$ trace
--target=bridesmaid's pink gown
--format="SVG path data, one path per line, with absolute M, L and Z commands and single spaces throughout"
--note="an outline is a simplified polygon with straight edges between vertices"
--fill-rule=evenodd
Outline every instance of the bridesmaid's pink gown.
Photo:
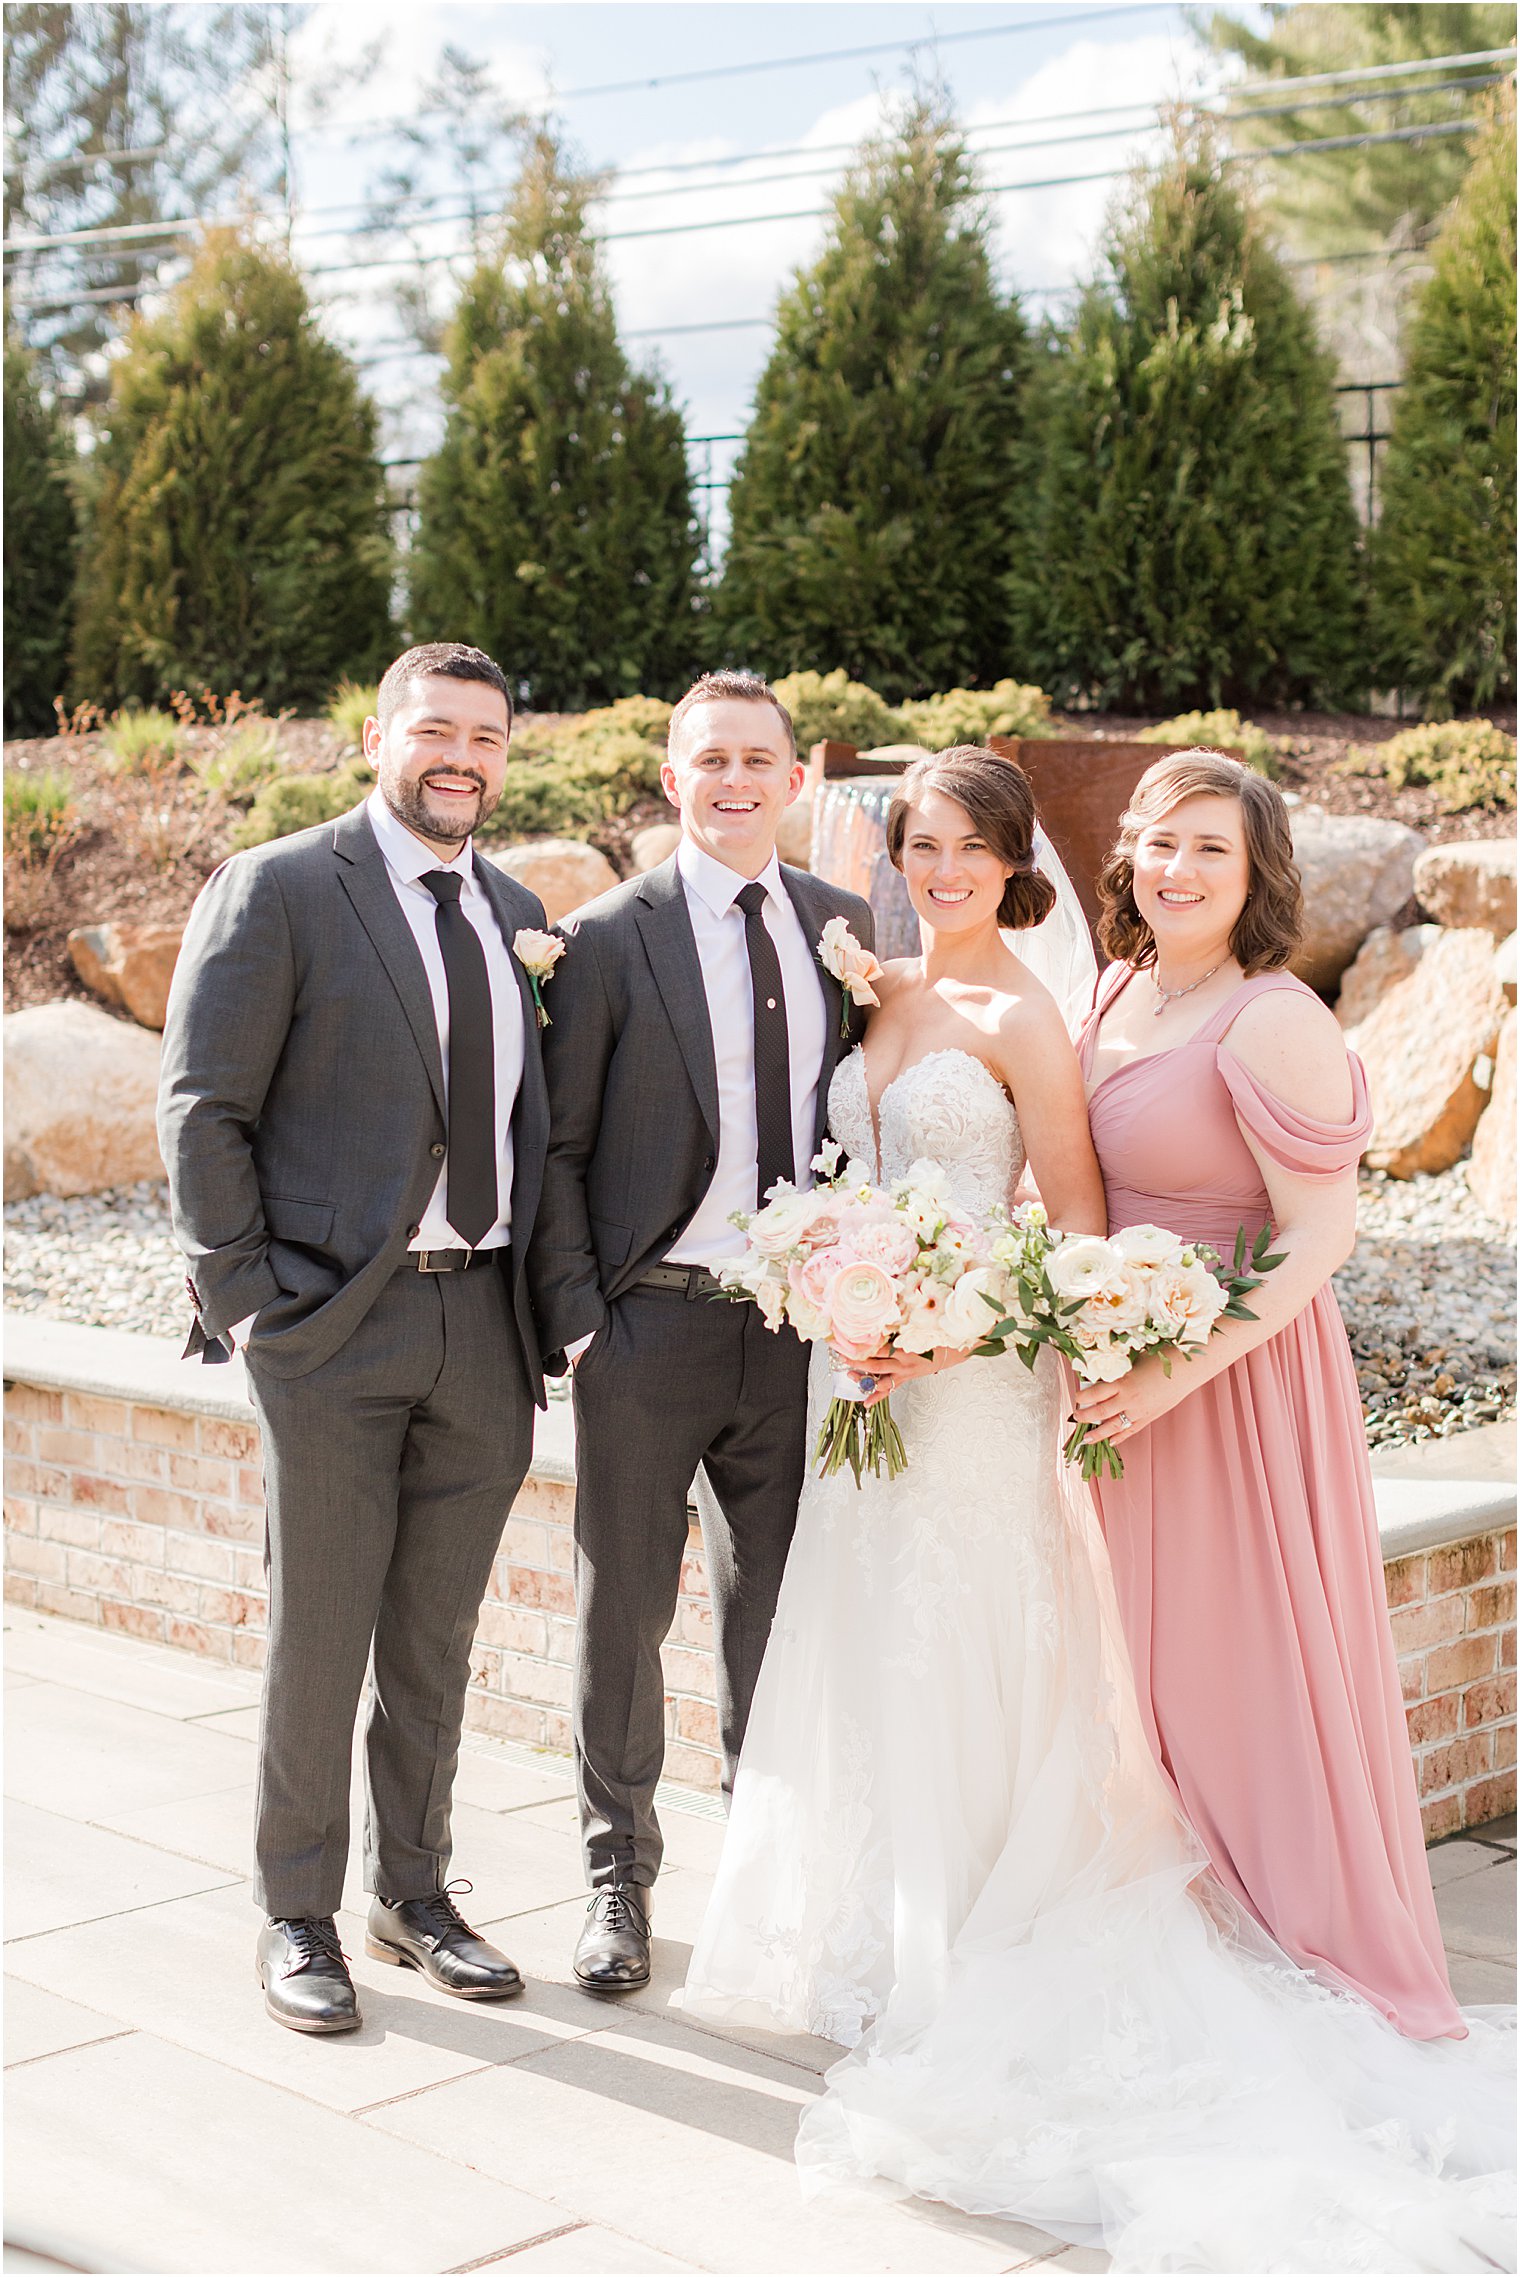
M 1290 1323 L 1124 1446 L 1124 1478 L 1097 1490 L 1124 1625 L 1152 1744 L 1223 1881 L 1299 1963 L 1359 1993 L 1407 2035 L 1428 2039 L 1465 2030 L 1449 1986 L 1427 1862 L 1384 1588 L 1372 1484 L 1352 1355 L 1330 1284 Z M 1250 979 L 1184 1044 L 1117 1068 L 1093 1090 L 1089 1111 L 1113 1229 L 1147 1221 L 1215 1245 L 1228 1262 L 1241 1223 L 1254 1235 L 1269 1215 L 1268 1195 L 1241 1128 L 1284 1169 L 1305 1178 L 1342 1176 L 1358 1160 L 1371 1125 L 1364 1076 L 1354 1056 L 1355 1120 L 1347 1126 L 1316 1122 L 1265 1090 L 1222 1040 L 1246 1002 L 1266 990 L 1304 988 L 1279 972 Z M 1128 967 L 1107 970 L 1077 1046 L 1087 1069 L 1101 1016 L 1133 975 Z

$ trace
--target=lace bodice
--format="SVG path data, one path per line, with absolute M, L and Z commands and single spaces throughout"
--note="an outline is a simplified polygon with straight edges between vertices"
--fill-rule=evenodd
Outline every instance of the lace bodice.
M 959 1207 L 979 1214 L 998 1202 L 1009 1202 L 1026 1158 L 1016 1110 L 985 1063 L 955 1046 L 938 1050 L 909 1065 L 887 1086 L 879 1104 L 881 1160 L 877 1156 L 862 1047 L 856 1047 L 836 1068 L 829 1093 L 829 1129 L 847 1156 L 865 1161 L 879 1179 L 889 1182 L 905 1175 L 916 1160 L 933 1159 L 947 1170 Z

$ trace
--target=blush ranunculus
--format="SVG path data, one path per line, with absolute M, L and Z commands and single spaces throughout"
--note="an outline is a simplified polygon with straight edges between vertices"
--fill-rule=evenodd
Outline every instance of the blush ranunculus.
M 889 1276 L 876 1264 L 858 1260 L 842 1266 L 833 1283 L 830 1309 L 839 1348 L 864 1346 L 866 1354 L 880 1350 L 888 1334 L 898 1323 L 900 1312 L 896 1291 Z

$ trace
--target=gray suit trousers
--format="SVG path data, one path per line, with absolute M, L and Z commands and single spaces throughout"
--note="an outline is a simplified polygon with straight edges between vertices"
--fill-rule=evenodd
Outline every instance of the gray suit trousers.
M 687 1536 L 687 1493 L 696 1475 L 713 1611 L 725 1792 L 730 1791 L 791 1540 L 804 1476 L 808 1350 L 790 1329 L 768 1332 L 756 1306 L 634 1287 L 612 1302 L 608 1323 L 575 1368 L 574 1389 L 577 1438 L 575 1737 L 588 1879 L 598 1887 L 617 1879 L 652 1885 L 663 1853 L 653 1797 L 664 1759 L 664 1695 L 660 1651 L 674 1618 Z
M 404 1263 L 333 1358 L 295 1378 L 261 1372 L 254 1333 L 247 1370 L 261 1429 L 266 1480 L 270 1634 L 259 1748 L 256 1899 L 271 1917 L 330 1916 L 341 1902 L 348 1851 L 350 1766 L 354 1720 L 372 1654 L 373 1693 L 366 1734 L 365 1886 L 395 1903 L 442 1888 L 449 1866 L 451 1798 L 474 1633 L 505 1519 L 531 1459 L 533 1412 L 503 1269 L 485 1263 L 464 1274 L 424 1275 Z

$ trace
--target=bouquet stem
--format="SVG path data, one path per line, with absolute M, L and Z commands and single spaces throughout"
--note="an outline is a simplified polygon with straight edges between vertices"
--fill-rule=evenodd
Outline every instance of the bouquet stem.
M 890 1410 L 890 1399 L 884 1399 L 868 1408 L 859 1401 L 837 1398 L 832 1399 L 820 1431 L 815 1453 L 821 1476 L 832 1476 L 848 1464 L 858 1488 L 865 1471 L 894 1478 L 908 1467 L 902 1438 Z
M 1089 1484 L 1099 1475 L 1106 1471 L 1115 1479 L 1123 1478 L 1124 1472 L 1123 1458 L 1110 1441 L 1091 1436 L 1090 1426 L 1084 1423 L 1077 1425 L 1066 1441 L 1063 1450 L 1065 1460 L 1069 1463 L 1079 1461 L 1084 1482 Z

